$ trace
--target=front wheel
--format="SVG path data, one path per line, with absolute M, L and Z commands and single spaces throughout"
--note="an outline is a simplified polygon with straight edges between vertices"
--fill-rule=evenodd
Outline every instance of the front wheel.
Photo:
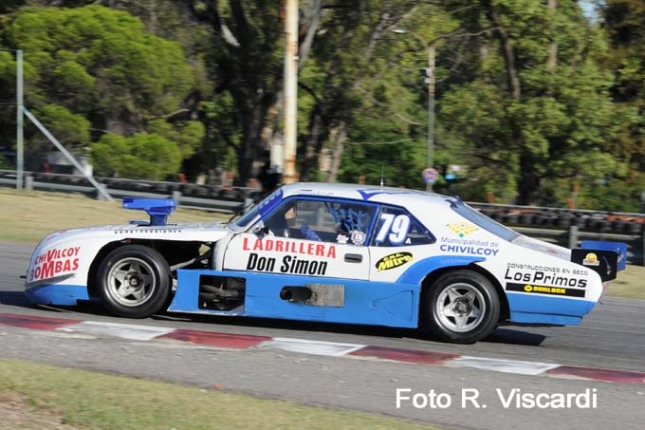
M 129 318 L 146 318 L 159 311 L 165 304 L 169 296 L 171 287 L 170 270 L 168 264 L 161 254 L 149 247 L 138 245 L 128 245 L 113 250 L 102 262 L 98 272 L 98 291 L 104 306 L 109 312 L 117 316 Z
M 464 344 L 476 342 L 486 337 L 495 329 L 500 317 L 500 301 L 496 290 L 489 280 L 479 273 L 469 270 L 457 270 L 443 275 L 431 286 L 426 296 L 423 310 L 426 329 L 445 341 Z

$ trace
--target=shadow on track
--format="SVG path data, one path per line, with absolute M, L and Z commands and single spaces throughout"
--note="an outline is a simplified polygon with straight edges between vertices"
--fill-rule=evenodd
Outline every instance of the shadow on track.
M 25 296 L 24 292 L 14 291 L 0 291 L 0 304 L 10 306 L 27 307 L 31 307 L 30 303 Z

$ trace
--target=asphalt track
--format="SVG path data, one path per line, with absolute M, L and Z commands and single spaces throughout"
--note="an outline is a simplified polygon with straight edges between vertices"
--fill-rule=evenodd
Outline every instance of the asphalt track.
M 74 366 L 187 383 L 210 387 L 217 385 L 235 391 L 295 400 L 303 403 L 364 410 L 430 423 L 446 428 L 494 429 L 515 427 L 527 429 L 560 428 L 642 428 L 645 421 L 645 384 L 629 385 L 583 380 L 550 379 L 469 369 L 430 367 L 408 364 L 314 356 L 263 349 L 240 351 L 226 351 L 187 345 L 148 343 L 104 338 L 99 340 L 81 336 L 64 336 L 56 333 L 31 331 L 10 327 L 0 327 L 0 357 L 29 359 L 57 365 Z M 632 301 L 608 298 L 578 327 L 550 328 L 499 328 L 489 340 L 466 346 L 456 346 L 419 338 L 414 331 L 246 319 L 185 317 L 180 315 L 162 315 L 135 323 L 153 326 L 352 343 L 474 356 L 639 371 L 645 371 L 645 301 Z M 0 244 L 0 313 L 4 313 L 124 323 L 121 319 L 112 318 L 95 307 L 79 309 L 46 309 L 29 307 L 23 295 L 21 275 L 25 272 L 32 246 Z M 596 388 L 597 409 L 547 409 L 503 408 L 496 389 L 507 395 L 515 387 L 526 393 L 577 393 Z M 454 401 L 448 408 L 415 408 L 405 403 L 396 409 L 396 388 L 410 388 L 412 393 L 430 391 L 448 394 Z M 463 389 L 480 390 L 480 399 L 488 408 L 461 407 L 460 396 Z

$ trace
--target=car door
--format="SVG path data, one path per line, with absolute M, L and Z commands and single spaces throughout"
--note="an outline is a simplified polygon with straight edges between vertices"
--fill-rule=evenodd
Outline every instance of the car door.
M 294 275 L 361 280 L 368 280 L 370 273 L 370 260 L 369 249 L 366 242 L 375 209 L 375 205 L 327 198 L 296 197 L 285 200 L 244 232 L 237 235 L 230 240 L 224 255 L 223 266 L 224 270 L 235 270 L 261 272 L 268 274 Z

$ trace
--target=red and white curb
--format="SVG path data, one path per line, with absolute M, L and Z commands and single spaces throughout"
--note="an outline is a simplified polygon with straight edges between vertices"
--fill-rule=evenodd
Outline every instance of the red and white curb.
M 212 347 L 241 350 L 252 348 L 268 348 L 292 352 L 337 357 L 345 357 L 361 359 L 370 359 L 426 365 L 436 365 L 452 367 L 471 368 L 515 374 L 601 381 L 628 384 L 645 384 L 645 372 L 630 371 L 576 366 L 564 366 L 559 364 L 476 357 L 448 353 L 355 344 L 330 342 L 302 339 L 226 333 L 106 322 L 86 321 L 0 313 L 0 324 L 30 329 L 51 331 L 100 337 L 105 336 L 137 341 L 172 340 Z

